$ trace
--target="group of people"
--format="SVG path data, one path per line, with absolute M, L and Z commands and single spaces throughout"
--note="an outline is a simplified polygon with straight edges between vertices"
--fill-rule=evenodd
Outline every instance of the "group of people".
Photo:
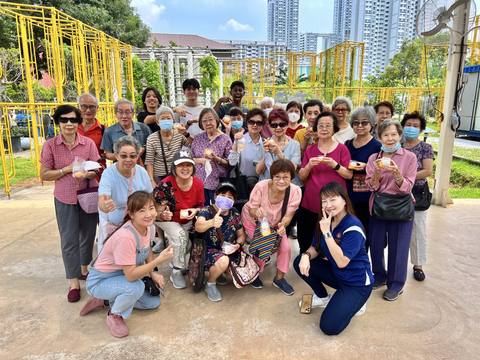
M 389 102 L 380 102 L 374 107 L 356 107 L 345 97 L 335 98 L 330 111 L 324 111 L 324 103 L 315 99 L 302 104 L 292 100 L 285 109 L 275 106 L 273 98 L 264 98 L 260 108 L 248 109 L 241 104 L 246 89 L 241 81 L 231 84 L 231 97 L 221 97 L 213 108 L 202 107 L 197 100 L 201 86 L 196 79 L 188 79 L 182 84 L 187 103 L 174 109 L 164 106 L 158 89 L 146 88 L 142 96 L 143 108 L 134 122 L 135 105 L 126 99 L 117 100 L 114 109 L 118 122 L 106 128 L 96 119 L 99 102 L 93 95 L 84 94 L 78 97 L 78 106 L 60 105 L 52 116 L 60 134 L 47 141 L 42 148 L 40 176 L 44 180 L 55 181 L 55 208 L 66 275 L 70 282 L 68 302 L 80 301 L 80 280 L 86 280 L 86 289 L 91 296 L 80 315 L 108 306 L 107 324 L 114 336 L 121 337 L 129 334 L 125 321 L 134 309 L 153 309 L 160 305 L 160 295 L 149 291 L 147 276 L 162 293 L 165 280 L 155 269 L 161 262 L 170 261 L 170 280 L 175 289 L 187 288 L 185 276 L 193 231 L 205 235 L 207 250 L 204 265 L 208 275 L 203 288 L 212 302 L 223 298 L 216 285 L 228 284 L 227 267 L 259 232 L 260 223 L 266 221 L 279 240 L 273 286 L 292 296 L 295 291 L 285 278 L 290 269 L 292 251 L 289 238 L 298 239 L 300 254 L 293 262 L 294 270 L 314 291 L 311 308 L 324 307 L 319 327 L 327 334 L 340 334 L 355 315 L 363 315 L 370 292 L 387 285 L 382 297 L 393 302 L 402 292 L 406 280 L 409 250 L 416 280 L 425 280 L 423 267 L 426 263 L 426 211 L 413 211 L 409 219 L 375 217 L 375 194 L 410 195 L 414 204 L 412 188 L 425 186 L 426 178 L 433 172 L 433 149 L 418 137 L 426 126 L 426 119 L 419 113 L 405 114 L 401 122 L 393 120 L 394 108 Z M 98 212 L 87 211 L 77 198 L 79 191 L 98 188 Z M 76 168 L 79 159 L 104 164 L 107 159 L 114 162 L 104 170 L 79 172 Z M 236 202 L 242 181 L 247 192 L 245 204 Z M 264 287 L 259 275 L 250 285 L 257 290 Z M 261 273 L 268 263 L 253 254 Z M 93 246 L 97 237 L 98 254 L 93 260 Z M 385 269 L 384 250 L 388 245 L 388 265 Z M 325 285 L 337 290 L 329 295 Z M 227 250 L 223 242 L 233 245 Z

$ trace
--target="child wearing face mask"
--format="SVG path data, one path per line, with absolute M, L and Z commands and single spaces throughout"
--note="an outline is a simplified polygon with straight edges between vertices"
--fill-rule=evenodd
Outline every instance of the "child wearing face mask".
M 295 101 L 290 101 L 287 105 L 286 110 L 288 114 L 289 118 L 289 124 L 286 133 L 286 135 L 293 139 L 297 131 L 304 128 L 304 126 L 300 124 L 303 119 L 303 111 L 302 106 L 299 102 Z
M 209 277 L 205 285 L 205 290 L 209 299 L 214 302 L 222 300 L 221 294 L 215 285 L 226 285 L 228 281 L 223 274 L 228 268 L 230 260 L 236 260 L 238 255 L 238 251 L 244 244 L 246 237 L 240 214 L 237 209 L 233 207 L 236 196 L 236 189 L 234 185 L 228 182 L 220 182 L 215 191 L 215 204 L 204 208 L 199 212 L 195 228 L 198 233 L 206 233 L 207 253 L 205 264 L 205 270 L 209 270 Z M 223 234 L 224 242 L 222 242 L 219 234 L 220 228 Z M 223 245 L 229 242 L 228 247 Z
M 223 125 L 225 134 L 229 136 L 233 144 L 235 134 L 239 132 L 245 132 L 247 128 L 245 124 L 243 111 L 241 108 L 233 107 L 229 110 L 227 117 L 226 115 L 221 121 L 222 125 Z

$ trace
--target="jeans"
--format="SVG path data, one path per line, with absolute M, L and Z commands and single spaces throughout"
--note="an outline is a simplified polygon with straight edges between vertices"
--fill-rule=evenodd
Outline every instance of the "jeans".
M 215 204 L 215 190 L 204 189 L 204 193 L 205 201 L 204 206 L 208 206 L 212 204 Z
M 373 285 L 371 284 L 364 286 L 351 286 L 338 281 L 334 275 L 331 263 L 323 259 L 317 258 L 310 260 L 310 268 L 308 278 L 300 273 L 299 265 L 301 257 L 300 254 L 293 262 L 294 269 L 297 273 L 312 289 L 317 296 L 321 298 L 329 296 L 323 284 L 325 284 L 336 290 L 322 314 L 320 321 L 320 328 L 326 335 L 338 335 L 346 328 L 353 317 L 361 308 L 366 302 L 371 294 Z
M 160 295 L 156 296 L 152 296 L 145 290 L 145 286 L 142 280 L 138 279 L 132 282 L 128 281 L 124 274 L 123 270 L 106 273 L 101 272 L 92 267 L 88 277 L 86 290 L 92 296 L 98 299 L 109 300 L 112 313 L 121 316 L 125 319 L 129 318 L 133 309 L 152 309 L 157 308 L 160 304 Z

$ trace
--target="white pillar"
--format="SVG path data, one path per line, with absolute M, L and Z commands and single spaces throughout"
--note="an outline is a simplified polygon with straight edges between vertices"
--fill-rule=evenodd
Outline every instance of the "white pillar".
M 187 59 L 187 66 L 188 78 L 191 79 L 194 77 L 193 70 L 193 57 L 192 52 L 188 52 Z
M 224 96 L 223 93 L 223 62 L 218 61 L 219 68 L 220 86 L 219 93 L 219 97 L 223 97 Z
M 180 102 L 181 100 L 181 93 L 179 93 L 179 89 L 181 88 L 180 77 L 181 76 L 180 71 L 180 62 L 179 55 L 175 56 L 175 85 L 176 83 L 175 90 L 175 98 L 176 102 Z
M 206 88 L 208 89 L 205 89 L 205 106 L 207 107 L 211 107 L 211 92 L 210 88 Z
M 169 95 L 170 101 L 170 105 L 173 109 L 176 105 L 175 91 L 174 74 L 174 66 L 173 53 L 168 53 L 167 62 L 168 79 Z

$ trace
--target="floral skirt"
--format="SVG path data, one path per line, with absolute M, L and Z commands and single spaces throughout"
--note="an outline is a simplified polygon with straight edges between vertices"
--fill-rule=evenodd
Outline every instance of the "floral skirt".
M 214 248 L 212 249 L 208 249 L 207 252 L 205 263 L 205 270 L 209 270 L 211 266 L 213 266 L 217 260 L 218 261 L 222 256 L 229 256 L 230 261 L 237 261 L 238 259 L 238 251 L 233 254 L 227 255 L 223 253 L 222 249 L 218 249 Z

